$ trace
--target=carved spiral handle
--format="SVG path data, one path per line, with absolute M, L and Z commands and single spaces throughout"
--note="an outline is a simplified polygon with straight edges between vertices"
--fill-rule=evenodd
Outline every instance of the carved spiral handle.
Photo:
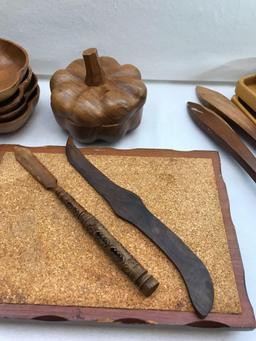
M 144 269 L 142 265 L 120 244 L 95 217 L 84 209 L 76 200 L 61 187 L 57 186 L 54 191 L 57 196 L 65 205 L 79 220 L 86 229 L 103 248 L 107 253 L 115 262 L 118 267 L 135 283 L 145 296 L 150 296 L 155 291 L 159 284 L 159 282 Z

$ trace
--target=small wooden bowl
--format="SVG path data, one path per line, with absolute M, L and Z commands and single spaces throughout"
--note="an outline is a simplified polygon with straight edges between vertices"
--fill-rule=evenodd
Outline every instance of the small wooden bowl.
M 14 120 L 2 123 L 0 123 L 0 133 L 3 134 L 10 133 L 19 130 L 28 120 L 30 118 L 37 103 L 39 98 L 40 92 L 39 86 L 37 85 L 30 97 L 26 106 L 23 113 L 18 117 Z
M 103 125 L 100 127 L 87 127 L 78 125 L 71 121 L 72 120 L 67 119 L 60 115 L 55 114 L 55 118 L 59 125 L 78 141 L 82 143 L 92 143 L 96 140 L 110 142 L 116 141 L 129 132 L 137 128 L 141 121 L 142 116 L 143 108 L 140 109 L 129 116 L 127 120 L 121 123 L 117 124 Z
M 239 79 L 236 85 L 236 89 L 235 91 L 237 96 L 244 102 L 254 111 L 256 111 L 256 74 L 252 74 L 247 76 L 246 76 Z
M 26 72 L 28 67 L 29 61 L 28 55 L 24 48 L 11 41 L 3 39 L 0 39 L 0 101 L 3 101 L 10 97 L 17 91 L 18 87 Z
M 241 100 L 238 96 L 234 95 L 231 100 L 250 120 L 256 125 L 256 112 L 253 112 L 253 110 Z
M 4 114 L 0 114 L 0 122 L 7 122 L 12 120 L 16 118 L 22 114 L 27 105 L 28 100 L 36 87 L 38 83 L 37 78 L 35 75 L 36 74 L 33 74 L 32 79 L 27 90 L 24 95 L 21 101 L 19 107 L 14 110 L 11 111 Z
M 12 111 L 20 106 L 23 99 L 23 97 L 27 89 L 30 84 L 32 77 L 32 70 L 29 66 L 23 79 L 14 95 L 7 99 L 7 100 L 0 102 L 0 115 Z

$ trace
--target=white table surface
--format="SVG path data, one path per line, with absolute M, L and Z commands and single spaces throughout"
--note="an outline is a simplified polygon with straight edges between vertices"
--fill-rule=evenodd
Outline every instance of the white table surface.
M 195 90 L 195 84 L 187 84 L 162 82 L 147 82 L 148 96 L 144 109 L 143 119 L 139 128 L 116 143 L 112 147 L 125 149 L 136 148 L 163 148 L 181 150 L 218 150 L 221 156 L 222 172 L 230 200 L 231 214 L 236 230 L 245 271 L 245 276 L 248 296 L 255 311 L 256 305 L 256 269 L 255 265 L 256 253 L 256 227 L 255 218 L 256 188 L 255 184 L 251 179 L 232 158 L 206 136 L 191 120 L 186 110 L 186 101 L 196 101 Z M 26 340 L 30 338 L 34 340 L 83 340 L 87 339 L 94 340 L 139 340 L 143 339 L 152 340 L 204 340 L 206 337 L 208 341 L 215 340 L 256 340 L 256 331 L 239 331 L 224 329 L 202 329 L 186 327 L 129 326 L 121 325 L 85 325 L 81 323 L 26 321 L 20 321 L 1 320 L 0 325 L 0 340 Z M 67 135 L 56 123 L 50 107 L 49 79 L 40 79 L 41 94 L 39 102 L 34 114 L 26 126 L 17 133 L 0 137 L 0 144 L 15 143 L 31 146 L 64 145 Z M 221 92 L 230 98 L 234 91 L 234 85 L 210 84 L 211 88 Z

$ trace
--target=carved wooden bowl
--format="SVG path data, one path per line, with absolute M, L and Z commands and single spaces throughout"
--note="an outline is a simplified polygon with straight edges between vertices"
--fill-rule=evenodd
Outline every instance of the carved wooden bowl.
M 246 106 L 248 106 L 249 111 L 251 111 L 255 118 L 256 106 L 256 73 L 253 74 L 249 75 L 240 78 L 237 83 L 235 91 L 237 96 L 240 101 L 240 105 L 243 106 L 242 102 L 241 101 L 245 104 L 244 106 L 246 111 Z
M 0 39 L 0 101 L 3 101 L 12 96 L 17 90 L 21 81 L 23 78 L 28 68 L 29 60 L 27 53 L 22 47 L 11 41 L 3 39 Z
M 35 89 L 37 85 L 37 78 L 34 73 L 33 75 L 32 73 L 32 78 L 28 85 L 27 89 L 23 95 L 18 106 L 18 107 L 13 110 L 9 111 L 8 112 L 3 114 L 1 112 L 0 115 L 0 122 L 6 122 L 18 117 L 22 113 L 23 113 L 25 108 L 26 108 L 28 100 Z
M 19 116 L 12 120 L 5 122 L 1 122 L 0 125 L 0 133 L 3 134 L 10 133 L 16 131 L 22 127 L 28 120 L 31 116 L 36 105 L 38 101 L 40 92 L 40 91 L 38 84 L 31 94 L 23 110 L 19 115 Z
M 231 99 L 231 101 L 247 116 L 256 126 L 256 111 L 254 111 L 243 101 L 237 95 L 233 95 Z
M 102 125 L 98 127 L 88 127 L 80 126 L 74 123 L 70 120 L 58 115 L 55 115 L 56 120 L 63 129 L 67 131 L 70 135 L 75 137 L 78 142 L 85 143 L 91 143 L 97 140 L 107 141 L 108 142 L 112 142 L 119 139 L 123 136 L 128 132 L 136 128 L 140 123 L 142 115 L 143 107 L 131 115 L 123 122 L 118 124 Z
M 27 70 L 27 71 L 18 88 L 14 95 L 5 100 L 1 102 L 0 103 L 0 115 L 7 113 L 14 110 L 18 108 L 22 101 L 27 89 L 31 82 L 32 76 L 32 70 L 29 66 Z
M 91 143 L 97 140 L 101 140 L 111 142 L 120 138 L 129 131 L 136 128 L 140 124 L 142 113 L 142 109 L 146 99 L 147 90 L 145 85 L 141 79 L 140 71 L 133 65 L 120 65 L 114 58 L 108 57 L 98 57 L 97 49 L 89 49 L 83 52 L 83 59 L 74 60 L 66 69 L 56 71 L 52 77 L 50 82 L 51 92 L 51 105 L 57 121 L 69 134 L 82 143 Z

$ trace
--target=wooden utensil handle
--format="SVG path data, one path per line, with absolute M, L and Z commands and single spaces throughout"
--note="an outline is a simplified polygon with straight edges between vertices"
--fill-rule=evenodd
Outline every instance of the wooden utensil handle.
M 187 106 L 191 117 L 200 128 L 204 131 L 231 154 L 250 176 L 256 183 L 256 159 L 250 150 L 243 142 L 237 134 L 229 125 L 225 120 L 213 111 L 199 104 L 191 102 L 187 102 Z
M 150 296 L 155 291 L 159 284 L 159 282 L 152 276 L 148 272 L 122 245 L 118 240 L 114 238 L 100 222 L 91 214 L 84 209 L 72 196 L 59 186 L 58 186 L 53 190 L 57 196 L 73 214 L 73 215 L 77 217 L 84 227 L 96 241 L 114 261 L 119 268 L 135 283 L 145 296 Z

